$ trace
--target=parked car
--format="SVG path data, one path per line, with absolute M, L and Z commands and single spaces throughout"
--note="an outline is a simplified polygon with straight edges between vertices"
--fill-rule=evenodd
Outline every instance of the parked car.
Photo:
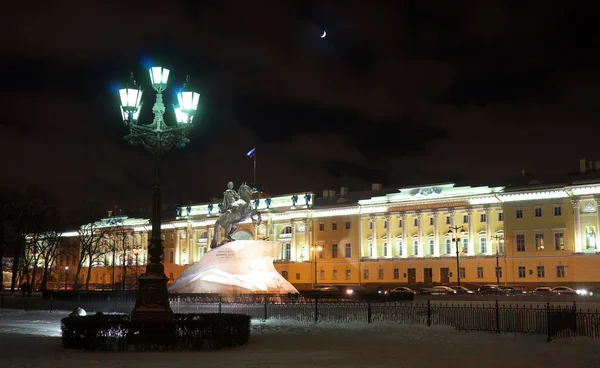
M 376 293 L 365 295 L 369 300 L 378 301 L 410 301 L 414 300 L 415 291 L 407 287 L 399 286 L 401 287 L 395 287 L 390 289 L 386 289 L 378 288 Z
M 318 297 L 333 298 L 354 299 L 363 299 L 366 294 L 368 294 L 368 290 L 364 286 L 344 285 L 320 285 L 310 292 L 303 294 Z
M 499 295 L 503 294 L 502 292 L 497 285 L 483 285 L 478 288 L 477 293 L 483 295 Z
M 434 295 L 455 295 L 457 291 L 448 286 L 435 286 L 432 288 L 434 291 Z
M 498 288 L 502 294 L 509 295 L 521 295 L 526 294 L 526 291 L 521 290 L 517 288 L 508 286 L 498 286 Z
M 433 295 L 434 292 L 435 294 L 435 289 L 431 288 L 418 288 L 415 293 L 419 295 Z
M 577 295 L 576 291 L 573 289 L 568 287 L 562 286 L 558 286 L 560 287 L 555 287 L 552 289 L 552 293 L 556 295 Z
M 533 294 L 542 295 L 552 295 L 553 293 L 552 288 L 548 287 L 539 287 L 533 290 Z
M 410 288 L 408 287 L 396 287 L 394 288 L 389 290 L 389 293 L 408 293 L 415 294 L 416 292 Z
M 474 294 L 475 292 L 465 287 L 461 286 L 451 286 L 449 287 L 456 291 L 456 294 Z

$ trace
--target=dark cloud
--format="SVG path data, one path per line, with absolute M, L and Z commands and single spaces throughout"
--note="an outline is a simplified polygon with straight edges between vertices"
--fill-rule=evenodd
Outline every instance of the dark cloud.
M 202 107 L 188 147 L 166 155 L 164 175 L 165 201 L 181 203 L 218 196 L 227 180 L 252 181 L 252 161 L 244 155 L 250 148 L 257 147 L 258 184 L 276 193 L 347 186 L 353 189 L 367 188 L 372 180 L 392 184 L 471 179 L 498 180 L 524 169 L 541 172 L 562 172 L 577 168 L 577 158 L 596 156 L 599 81 L 595 13 L 592 4 L 580 1 L 563 2 L 453 1 L 352 2 L 344 1 L 171 1 L 119 2 L 66 0 L 49 2 L 14 2 L 3 6 L 0 22 L 12 32 L 0 40 L 1 68 L 6 71 L 0 92 L 5 106 L 0 112 L 0 147 L 7 183 L 16 187 L 36 183 L 59 194 L 62 201 L 80 202 L 82 198 L 121 204 L 139 204 L 150 195 L 151 156 L 141 148 L 128 146 L 122 137 L 128 132 L 120 122 L 115 88 L 132 70 L 146 91 L 142 120 L 150 121 L 152 97 L 142 59 L 170 66 L 173 86 L 179 86 L 189 72 L 192 86 L 202 93 Z M 324 28 L 329 34 L 324 40 L 318 37 Z M 171 102 L 172 92 L 166 93 L 166 101 Z

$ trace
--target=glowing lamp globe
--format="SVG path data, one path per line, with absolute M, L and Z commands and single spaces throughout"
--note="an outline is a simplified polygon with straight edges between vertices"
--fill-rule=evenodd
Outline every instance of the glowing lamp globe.
M 149 69 L 150 78 L 153 88 L 158 91 L 163 91 L 166 87 L 170 71 L 171 70 L 161 67 L 153 67 Z
M 138 88 L 128 88 L 119 89 L 119 94 L 121 102 L 121 109 L 124 121 L 132 120 L 135 116 L 139 116 L 139 109 L 141 106 L 142 91 Z
M 177 124 L 187 124 L 192 122 L 193 116 L 194 115 L 188 116 L 188 114 L 184 113 L 180 107 L 176 107 L 174 106 L 175 115 Z
M 143 103 L 141 103 L 137 110 L 133 111 L 133 113 L 127 113 L 124 108 L 121 104 L 120 108 L 122 116 L 123 121 L 126 122 L 138 122 L 140 113 Z
M 180 91 L 177 95 L 179 103 L 179 107 L 181 108 L 182 112 L 188 115 L 188 116 L 192 116 L 196 111 L 198 106 L 200 95 L 199 93 L 188 91 Z

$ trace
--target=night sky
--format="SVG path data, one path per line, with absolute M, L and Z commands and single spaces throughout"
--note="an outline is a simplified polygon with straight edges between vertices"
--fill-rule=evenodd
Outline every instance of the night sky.
M 172 149 L 164 160 L 165 203 L 185 203 L 219 197 L 228 182 L 252 181 L 252 162 L 245 153 L 256 145 L 258 167 L 257 185 L 274 193 L 349 187 L 351 191 L 367 189 L 373 181 L 393 186 L 469 180 L 500 183 L 519 175 L 521 169 L 541 174 L 577 171 L 579 158 L 600 159 L 598 128 L 600 85 L 596 8 L 591 1 L 321 1 L 175 1 L 13 1 L 0 6 L 2 78 L 0 120 L 0 154 L 2 162 L 2 185 L 15 188 L 33 185 L 51 190 L 66 207 L 87 199 L 124 207 L 150 204 L 152 163 L 148 153 L 123 141 L 127 128 L 121 123 L 116 92 L 132 70 L 146 91 L 142 120 L 149 123 L 154 96 L 145 67 L 151 62 L 172 69 L 167 103 L 189 73 L 192 88 L 202 94 L 202 109 L 196 116 L 197 127 L 190 133 L 191 144 L 184 149 Z M 173 120 L 173 110 L 167 109 L 167 119 Z

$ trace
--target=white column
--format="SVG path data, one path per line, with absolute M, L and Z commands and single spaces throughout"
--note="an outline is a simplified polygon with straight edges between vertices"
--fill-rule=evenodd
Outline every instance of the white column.
M 453 232 L 451 235 L 451 255 L 455 255 L 456 253 L 456 247 L 460 245 L 454 241 L 454 238 L 457 237 Z M 452 228 L 455 226 L 455 216 L 456 212 L 452 209 L 451 208 L 448 212 L 448 213 L 450 217 L 450 223 L 449 227 Z
M 377 224 L 377 216 L 372 215 L 374 216 L 371 216 L 372 230 L 371 237 L 372 235 L 372 250 L 373 248 L 372 257 L 373 259 L 377 259 L 378 257 L 377 247 L 378 243 Z
M 210 226 L 206 226 L 205 228 L 206 234 L 207 243 L 206 244 L 206 250 L 207 252 L 210 248 L 211 240 L 212 242 L 211 230 Z
M 599 247 L 599 243 L 598 245 L 599 240 L 598 238 L 598 234 L 600 231 L 600 212 L 598 211 L 600 207 L 600 197 L 596 197 L 594 198 L 595 200 L 597 205 L 596 208 L 596 232 L 595 237 L 596 245 L 595 243 L 596 249 L 596 251 Z
M 271 241 L 275 240 L 272 237 L 272 224 L 270 224 L 267 220 L 265 227 L 265 235 L 267 240 Z
M 312 246 L 310 239 L 310 234 L 311 224 L 310 219 L 305 219 L 304 222 L 304 247 L 305 251 L 310 251 L 310 247 Z
M 473 210 L 469 208 L 466 211 L 468 218 L 468 242 L 469 242 L 468 246 L 467 255 L 474 255 L 475 253 L 474 231 L 473 220 Z
M 365 256 L 364 237 L 363 232 L 363 222 L 364 218 L 363 217 L 359 215 L 359 220 L 358 224 L 359 230 L 359 248 L 361 256 L 361 258 L 364 258 Z
M 386 259 L 387 258 L 392 258 L 393 249 L 395 246 L 395 239 L 392 239 L 392 217 L 388 214 L 385 218 L 385 220 L 387 224 L 386 232 L 387 242 L 387 254 L 385 254 Z
M 297 257 L 296 256 L 296 225 L 295 221 L 292 221 L 291 223 L 292 229 L 291 248 L 291 253 L 290 260 L 295 262 Z
M 187 229 L 186 238 L 186 253 L 187 257 L 186 261 L 186 265 L 188 265 L 192 263 L 192 245 L 191 247 L 192 240 L 192 234 L 191 227 L 190 225 Z
M 180 245 L 181 235 L 181 231 L 177 231 L 176 233 L 175 252 L 175 257 L 174 261 L 176 265 L 179 265 L 180 263 L 181 258 L 180 255 Z
M 272 228 L 271 226 L 272 231 L 271 235 L 272 237 L 271 239 L 272 241 L 279 240 L 279 233 L 278 224 L 272 224 Z
M 193 252 L 193 259 L 190 259 L 190 264 L 192 264 L 198 261 L 200 257 L 200 252 L 198 240 L 198 231 L 193 229 L 193 226 L 191 230 L 193 235 L 191 241 Z
M 418 256 L 423 258 L 424 254 L 424 249 L 422 238 L 422 213 L 418 212 L 415 214 L 417 221 L 417 236 Z
M 434 257 L 439 257 L 440 255 L 439 229 L 438 224 L 439 219 L 439 214 L 437 210 L 433 210 L 435 211 L 432 211 L 433 220 L 434 232 Z
M 572 200 L 574 215 L 574 242 L 575 240 L 574 251 L 576 253 L 581 253 L 582 251 L 581 231 L 580 218 L 580 206 L 579 208 L 580 200 L 578 199 L 574 199 Z
M 494 252 L 492 248 L 493 246 L 491 239 L 492 239 L 491 214 L 492 212 L 490 207 L 486 207 L 484 210 L 486 215 L 486 239 L 487 249 L 486 254 L 489 255 L 495 254 L 495 250 Z M 499 243 L 499 242 L 494 242 L 497 243 L 496 245 L 497 247 Z
M 402 240 L 402 258 L 407 258 L 408 256 L 408 249 L 407 242 L 408 240 L 406 228 L 406 224 L 407 214 L 403 213 L 399 216 L 401 216 L 402 224 L 402 236 L 401 234 Z

